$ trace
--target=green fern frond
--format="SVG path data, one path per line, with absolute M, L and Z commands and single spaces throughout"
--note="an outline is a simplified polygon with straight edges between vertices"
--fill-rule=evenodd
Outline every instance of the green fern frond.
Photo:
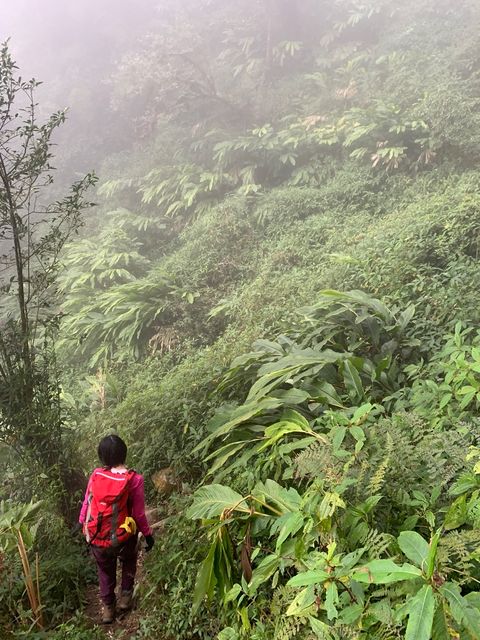
M 390 433 L 386 433 L 386 439 L 385 456 L 372 476 L 368 485 L 367 490 L 369 496 L 375 495 L 380 493 L 385 481 L 387 469 L 388 469 L 394 445 L 393 439 Z

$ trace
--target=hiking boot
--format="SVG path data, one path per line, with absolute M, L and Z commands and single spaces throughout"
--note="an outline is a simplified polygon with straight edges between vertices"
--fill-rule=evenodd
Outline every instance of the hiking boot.
M 101 623 L 104 624 L 110 624 L 114 622 L 115 618 L 115 603 L 108 605 L 107 604 L 103 604 Z
M 123 612 L 127 611 L 131 609 L 132 605 L 133 590 L 127 591 L 123 590 L 121 594 L 118 605 L 119 611 Z

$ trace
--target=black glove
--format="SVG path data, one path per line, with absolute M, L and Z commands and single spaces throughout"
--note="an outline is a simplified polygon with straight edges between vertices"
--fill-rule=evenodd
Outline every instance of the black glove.
M 70 535 L 74 536 L 82 532 L 83 525 L 81 523 L 77 522 L 70 530 Z
M 146 546 L 146 552 L 149 552 L 153 547 L 155 543 L 155 541 L 153 535 L 147 535 L 149 536 L 145 536 Z

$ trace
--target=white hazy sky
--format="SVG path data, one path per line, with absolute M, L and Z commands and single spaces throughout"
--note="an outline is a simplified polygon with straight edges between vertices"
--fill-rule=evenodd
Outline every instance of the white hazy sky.
M 154 18 L 158 0 L 0 0 L 0 41 L 11 38 L 11 48 L 26 76 L 36 76 L 48 81 L 58 73 L 68 71 L 69 65 L 80 66 L 84 63 L 91 64 L 95 58 L 108 58 L 112 52 L 117 53 L 132 43 Z

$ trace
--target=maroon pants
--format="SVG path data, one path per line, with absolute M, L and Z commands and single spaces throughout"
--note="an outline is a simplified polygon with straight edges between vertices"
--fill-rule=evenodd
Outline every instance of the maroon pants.
M 100 591 L 100 596 L 105 605 L 111 605 L 115 603 L 116 574 L 117 574 L 117 560 L 120 560 L 122 567 L 122 576 L 121 585 L 122 591 L 130 591 L 133 589 L 137 563 L 137 536 L 133 536 L 121 547 L 117 549 L 97 547 L 93 544 L 91 548 L 97 565 Z

